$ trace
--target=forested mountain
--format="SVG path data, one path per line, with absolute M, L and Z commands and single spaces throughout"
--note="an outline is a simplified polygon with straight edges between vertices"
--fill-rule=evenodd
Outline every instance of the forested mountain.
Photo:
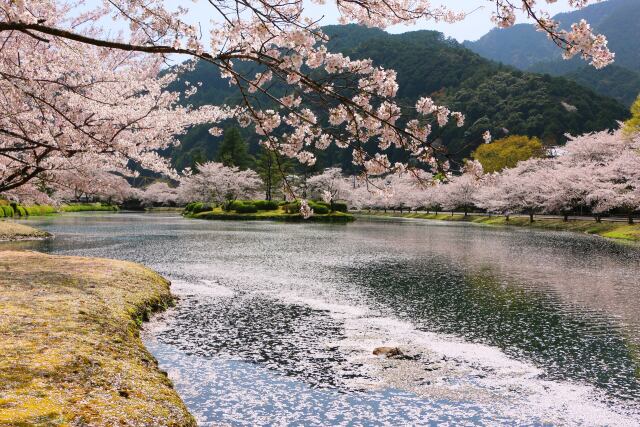
M 441 142 L 447 146 L 453 158 L 459 160 L 467 156 L 482 142 L 481 133 L 488 128 L 497 138 L 506 134 L 520 134 L 539 137 L 548 144 L 562 143 L 566 132 L 575 134 L 613 127 L 617 121 L 628 116 L 627 108 L 612 99 L 598 95 L 592 91 L 565 79 L 523 72 L 485 59 L 438 32 L 421 31 L 392 35 L 380 30 L 349 25 L 325 27 L 325 31 L 331 38 L 328 49 L 342 52 L 352 58 L 371 58 L 375 64 L 397 70 L 399 87 L 398 97 L 403 105 L 413 105 L 420 96 L 431 96 L 452 109 L 464 112 L 467 116 L 466 125 L 460 129 L 449 128 L 440 135 Z M 234 92 L 209 63 L 198 63 L 195 69 L 182 76 L 181 81 L 200 81 L 204 84 L 190 102 L 195 104 L 233 102 L 237 99 Z M 178 169 L 190 165 L 195 157 L 200 160 L 214 158 L 220 139 L 212 136 L 204 128 L 194 130 L 183 138 L 183 145 L 171 154 Z M 339 163 L 346 167 L 350 167 L 350 155 L 344 155 L 340 150 L 330 149 L 319 157 L 318 167 Z M 251 153 L 257 152 L 256 139 L 247 131 L 244 135 L 248 138 Z M 399 159 L 402 154 L 391 152 L 391 158 Z
M 636 42 L 640 37 L 640 0 L 609 0 L 601 3 L 595 3 L 581 10 L 554 16 L 563 28 L 568 28 L 573 23 L 583 19 L 587 20 L 597 32 L 607 35 L 610 49 L 616 53 L 615 64 L 602 70 L 596 70 L 577 57 L 569 61 L 562 60 L 560 52 L 545 34 L 536 31 L 533 25 L 522 24 L 506 29 L 494 29 L 475 42 L 466 41 L 463 45 L 484 57 L 524 70 L 563 76 L 593 89 L 600 94 L 611 96 L 629 106 L 640 91 L 640 51 Z

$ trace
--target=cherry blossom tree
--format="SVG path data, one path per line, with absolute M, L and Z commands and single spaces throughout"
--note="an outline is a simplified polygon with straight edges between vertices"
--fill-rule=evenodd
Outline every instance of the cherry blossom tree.
M 241 126 L 252 126 L 266 148 L 312 166 L 316 151 L 333 144 L 352 150 L 354 163 L 365 176 L 407 171 L 419 178 L 419 168 L 446 169 L 443 147 L 431 144 L 432 126 L 446 126 L 451 118 L 461 127 L 465 117 L 424 97 L 412 106 L 401 106 L 395 98 L 398 89 L 395 71 L 375 66 L 370 60 L 356 60 L 326 51 L 327 38 L 316 21 L 306 13 L 304 0 L 286 2 L 211 0 L 210 25 L 190 21 L 183 5 L 171 10 L 163 0 L 109 0 L 94 9 L 73 0 L 0 0 L 0 65 L 2 98 L 0 102 L 0 192 L 25 184 L 43 172 L 57 170 L 61 161 L 81 153 L 97 155 L 124 169 L 130 159 L 152 169 L 167 169 L 155 152 L 175 142 L 175 136 L 192 124 L 216 123 L 234 116 Z M 177 106 L 178 95 L 165 90 L 175 76 L 172 72 L 158 77 L 159 66 L 174 53 L 213 63 L 237 89 L 242 102 L 233 108 L 206 106 L 198 110 Z M 574 24 L 570 31 L 563 30 L 533 1 L 488 0 L 495 6 L 494 22 L 501 27 L 513 26 L 519 8 L 564 51 L 566 58 L 579 54 L 599 68 L 614 60 L 604 37 L 593 33 L 585 21 Z M 364 0 L 341 0 L 334 2 L 342 21 L 383 28 L 398 24 L 464 20 L 466 13 L 444 7 L 435 7 L 427 0 L 391 0 L 383 2 Z M 415 162 L 392 165 L 384 151 L 391 145 L 408 151 Z M 128 24 L 129 30 L 114 36 L 99 26 L 108 17 Z M 242 63 L 252 63 L 260 69 L 255 75 L 245 73 Z M 380 151 L 372 155 L 363 147 L 372 141 Z M 585 6 L 590 0 L 569 0 L 577 8 Z M 401 118 L 401 107 L 412 110 L 412 117 Z M 197 91 L 197 84 L 187 90 L 186 97 Z M 328 124 L 320 118 L 323 111 L 328 111 Z M 205 45 L 203 32 L 209 36 Z M 283 94 L 274 87 L 285 88 Z
M 43 190 L 41 183 L 34 181 L 13 189 L 4 193 L 3 192 L 3 197 L 11 201 L 24 205 L 57 205 L 59 201 Z
M 490 191 L 477 193 L 485 199 L 477 203 L 488 210 L 508 215 L 509 212 L 517 212 L 529 214 L 530 223 L 534 221 L 534 214 L 544 211 L 545 205 L 545 194 L 548 194 L 548 177 L 552 174 L 549 159 L 530 159 L 519 163 L 513 168 L 504 170 L 492 183 Z M 487 201 L 487 197 L 492 198 Z
M 99 168 L 91 163 L 87 164 L 80 164 L 72 168 L 50 172 L 44 176 L 43 180 L 52 193 L 52 197 L 61 202 L 96 201 L 111 203 L 118 203 L 138 197 L 139 191 L 131 186 L 125 177 L 111 171 Z
M 256 198 L 263 184 L 258 175 L 250 169 L 242 170 L 236 167 L 228 167 L 216 162 L 208 162 L 198 166 L 198 173 L 187 176 L 182 179 L 178 190 L 180 199 L 184 201 L 199 201 L 219 204 L 226 210 L 230 209 L 231 203 L 238 199 Z
M 341 169 L 337 168 L 327 168 L 322 173 L 312 177 L 307 180 L 307 185 L 313 196 L 317 196 L 330 205 L 331 212 L 334 210 L 334 202 L 340 199 L 344 199 L 344 197 L 352 185 L 349 178 L 345 178 L 342 173 Z
M 588 196 L 593 190 L 595 183 L 593 176 L 593 165 L 572 165 L 564 163 L 563 165 L 553 165 L 553 171 L 545 176 L 548 180 L 545 187 L 547 191 L 544 194 L 544 212 L 552 214 L 560 213 L 563 217 L 564 222 L 568 221 L 569 213 L 582 206 L 588 206 Z
M 448 210 L 452 212 L 457 209 L 463 209 L 465 218 L 470 210 L 476 205 L 477 199 L 476 197 L 480 183 L 478 178 L 471 174 L 466 173 L 459 176 L 452 178 L 451 182 L 444 186 L 443 196 L 440 203 L 443 209 Z
M 445 196 L 443 189 L 444 185 L 439 181 L 435 181 L 433 185 L 426 188 L 418 194 L 419 200 L 418 206 L 426 208 L 427 212 L 434 211 L 437 215 L 443 208 L 443 200 Z
M 130 161 L 157 172 L 170 173 L 166 161 L 158 155 L 157 151 L 176 143 L 176 137 L 193 124 L 214 122 L 226 116 L 221 107 L 187 108 L 178 106 L 179 94 L 165 90 L 175 78 L 174 72 L 159 76 L 162 58 L 124 50 L 112 49 L 70 38 L 22 28 L 29 25 L 44 26 L 52 29 L 89 27 L 76 33 L 77 38 L 97 36 L 99 27 L 87 24 L 95 21 L 100 15 L 96 10 L 73 17 L 73 3 L 42 1 L 1 1 L 0 6 L 0 91 L 3 95 L 0 99 L 0 192 L 16 188 L 43 174 L 93 162 L 98 167 L 127 174 Z
M 145 206 L 152 206 L 156 205 L 165 206 L 175 206 L 178 201 L 178 189 L 170 186 L 166 182 L 158 181 L 146 187 L 140 194 L 140 201 Z

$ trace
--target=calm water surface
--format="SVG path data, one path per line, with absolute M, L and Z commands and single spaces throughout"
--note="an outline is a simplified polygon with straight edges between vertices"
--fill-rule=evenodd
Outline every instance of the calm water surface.
M 640 248 L 575 234 L 479 227 L 471 225 L 403 220 L 362 220 L 346 225 L 197 221 L 166 214 L 118 214 L 72 214 L 28 221 L 57 235 L 51 241 L 4 244 L 54 253 L 111 257 L 142 262 L 171 279 L 180 303 L 145 326 L 145 343 L 173 380 L 179 393 L 202 425 L 426 425 L 430 424 L 585 425 L 640 425 Z M 392 360 L 372 356 L 373 348 L 383 345 L 399 346 L 407 356 Z

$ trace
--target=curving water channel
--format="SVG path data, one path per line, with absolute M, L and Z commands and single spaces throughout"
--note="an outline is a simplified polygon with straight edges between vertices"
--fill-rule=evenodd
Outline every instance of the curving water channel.
M 154 318 L 145 328 L 145 343 L 172 379 L 181 396 L 202 425 L 427 425 L 431 424 L 582 425 L 640 425 L 640 248 L 593 237 L 566 233 L 480 227 L 466 224 L 395 220 L 362 220 L 346 225 L 260 223 L 187 220 L 170 214 L 70 214 L 28 221 L 57 235 L 54 240 L 3 244 L 55 253 L 111 257 L 141 262 L 171 279 L 180 301 L 176 307 Z M 404 358 L 388 359 L 373 356 L 373 348 L 384 345 L 398 346 L 406 353 Z

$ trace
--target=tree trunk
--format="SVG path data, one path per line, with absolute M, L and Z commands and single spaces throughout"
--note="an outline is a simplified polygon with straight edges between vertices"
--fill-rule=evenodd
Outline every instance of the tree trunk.
M 564 222 L 568 222 L 568 215 L 569 214 L 565 213 L 563 215 L 563 220 Z
M 599 223 L 601 222 L 601 218 L 600 215 L 596 214 L 595 217 L 596 222 Z
M 628 218 L 628 224 L 630 225 L 634 224 L 633 215 L 632 213 L 629 213 Z
M 468 209 L 465 205 L 464 212 L 464 217 L 466 218 L 468 214 Z
M 509 222 L 510 218 L 510 215 L 506 214 L 508 215 L 505 215 L 506 221 L 507 222 Z
M 534 221 L 534 214 L 535 213 L 531 212 L 530 211 L 529 216 L 530 223 L 533 223 Z

